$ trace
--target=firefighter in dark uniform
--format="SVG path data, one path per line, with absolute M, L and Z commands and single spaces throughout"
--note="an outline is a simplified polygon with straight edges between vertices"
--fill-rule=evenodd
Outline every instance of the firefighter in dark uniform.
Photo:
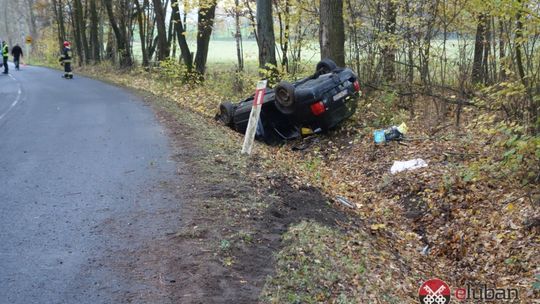
M 23 53 L 22 48 L 17 44 L 12 48 L 11 53 L 13 57 L 13 61 L 15 65 L 16 70 L 20 70 L 20 58 L 24 56 Z
M 63 49 L 62 54 L 59 59 L 60 62 L 64 67 L 65 74 L 61 77 L 68 79 L 73 79 L 73 75 L 71 65 L 72 56 L 72 52 L 70 47 L 70 43 L 66 40 L 63 45 L 65 45 Z
M 2 41 L 2 45 L 1 52 L 2 53 L 4 70 L 3 74 L 8 74 L 9 69 L 8 66 L 8 60 L 9 50 L 8 45 L 6 41 Z

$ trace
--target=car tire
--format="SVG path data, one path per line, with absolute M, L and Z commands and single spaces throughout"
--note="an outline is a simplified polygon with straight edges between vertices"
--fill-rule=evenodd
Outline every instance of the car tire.
M 295 104 L 295 87 L 290 82 L 283 81 L 278 84 L 274 90 L 275 96 L 275 103 L 276 107 L 281 113 L 286 114 L 291 114 L 294 112 Z
M 331 72 L 337 68 L 337 66 L 335 62 L 330 59 L 326 58 L 322 60 L 316 65 L 316 73 L 319 73 L 319 75 L 326 74 Z
M 220 112 L 218 116 L 218 120 L 227 126 L 232 126 L 235 106 L 229 101 L 225 101 L 220 104 Z

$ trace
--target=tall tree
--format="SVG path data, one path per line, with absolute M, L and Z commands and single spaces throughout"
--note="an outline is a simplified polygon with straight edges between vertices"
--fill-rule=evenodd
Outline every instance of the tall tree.
M 284 0 L 282 7 L 279 4 L 279 2 L 275 2 L 275 5 L 279 23 L 279 44 L 280 46 L 282 59 L 281 60 L 281 64 L 285 71 L 289 72 L 289 61 L 288 56 L 290 29 L 290 4 L 288 0 Z
M 91 58 L 95 63 L 100 61 L 100 52 L 101 50 L 100 45 L 101 43 L 99 39 L 99 20 L 97 8 L 96 0 L 90 0 L 90 32 Z
M 486 34 L 487 29 L 486 27 L 487 17 L 485 13 L 482 13 L 478 16 L 475 40 L 474 56 L 472 66 L 472 83 L 478 83 L 484 80 L 483 64 L 484 62 L 483 58 L 484 54 L 484 49 L 487 43 Z
M 499 76 L 499 79 L 503 82 L 506 78 L 506 73 L 504 65 L 506 55 L 505 52 L 506 38 L 504 32 L 504 23 L 502 19 L 499 19 L 499 59 L 502 64 L 501 65 Z
M 240 7 L 239 0 L 235 0 L 234 14 L 235 22 L 235 36 L 237 55 L 238 67 L 238 71 L 243 71 L 244 69 L 243 48 L 242 39 L 242 37 L 240 19 Z
M 319 39 L 321 51 L 321 59 L 328 58 L 332 59 L 339 66 L 345 66 L 345 36 L 343 18 L 343 0 L 320 0 L 320 24 Z
M 193 57 L 186 39 L 186 32 L 184 26 L 185 22 L 183 23 L 180 17 L 178 4 L 179 6 L 178 0 L 171 0 L 172 15 L 178 42 L 180 47 L 181 52 L 181 56 L 186 67 L 189 73 L 192 71 L 193 63 Z
M 396 29 L 396 25 L 397 7 L 395 0 L 387 0 L 386 4 L 385 21 L 385 26 L 386 40 L 382 51 L 383 69 L 383 76 L 386 82 L 393 82 L 395 79 L 395 65 L 394 67 L 395 60 L 396 46 L 393 38 L 394 38 Z
M 257 26 L 257 39 L 259 51 L 259 68 L 268 68 L 268 65 L 277 66 L 277 63 L 275 49 L 275 39 L 272 14 L 272 0 L 256 0 L 257 8 L 256 14 Z
M 528 111 L 529 128 L 532 134 L 540 135 L 540 97 L 540 86 L 538 83 L 532 84 L 529 79 L 531 75 L 525 71 L 523 60 L 524 60 L 522 52 L 527 43 L 524 37 L 524 9 L 522 1 L 518 0 L 519 6 L 515 19 L 516 19 L 516 29 L 514 45 L 515 45 L 515 59 L 519 77 L 526 91 L 527 99 L 527 103 L 525 107 Z M 535 74 L 538 75 L 538 68 Z
M 76 33 L 75 33 L 78 51 L 80 57 L 79 60 L 80 65 L 83 62 L 87 63 L 90 56 L 90 50 L 87 39 L 86 34 L 86 18 L 85 18 L 82 5 L 81 0 L 74 0 L 74 10 L 75 8 L 74 20 Z
M 217 0 L 207 0 L 205 1 L 200 1 L 200 6 L 198 14 L 198 23 L 197 46 L 197 50 L 195 58 L 195 62 L 196 70 L 200 75 L 204 75 L 206 67 L 207 58 L 210 40 L 215 16 L 215 12 L 217 4 Z
M 169 57 L 170 51 L 170 46 L 168 42 L 166 29 L 165 22 L 165 15 L 166 13 L 162 4 L 162 0 L 153 0 L 154 8 L 156 19 L 157 28 L 158 36 L 157 35 L 158 43 L 157 48 L 158 50 L 157 55 L 157 59 L 160 61 L 164 60 Z
M 138 25 L 139 29 L 139 35 L 141 43 L 142 63 L 143 66 L 148 66 L 149 64 L 148 52 L 146 42 L 147 37 L 145 36 L 147 35 L 146 30 L 146 24 L 144 18 L 145 15 L 143 10 L 140 5 L 139 0 L 135 0 L 134 2 L 136 10 L 137 20 Z
M 57 32 L 58 34 L 58 45 L 60 50 L 63 46 L 63 43 L 66 39 L 66 33 L 65 29 L 64 18 L 63 5 L 62 0 L 52 0 L 53 7 L 56 21 L 58 28 Z M 7 22 L 7 17 L 6 20 Z
M 70 19 L 72 24 L 73 32 L 72 30 L 74 41 L 74 52 L 76 52 L 79 65 L 83 65 L 84 58 L 83 47 L 81 39 L 81 23 L 82 15 L 83 14 L 79 15 L 80 11 L 79 7 L 78 2 L 81 2 L 77 0 L 73 0 L 73 6 L 68 1 L 68 11 L 70 15 Z
M 132 65 L 131 49 L 130 48 L 126 26 L 125 15 L 120 20 L 120 25 L 117 23 L 113 9 L 112 0 L 103 0 L 109 19 L 109 22 L 115 36 L 116 40 L 117 51 L 120 57 L 120 67 L 128 67 Z M 121 4 L 121 10 L 121 14 L 126 14 L 126 12 L 122 10 L 124 7 L 125 2 Z

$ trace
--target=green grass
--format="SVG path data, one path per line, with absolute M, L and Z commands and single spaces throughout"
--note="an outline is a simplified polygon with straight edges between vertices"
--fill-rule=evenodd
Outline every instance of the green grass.
M 208 62 L 209 65 L 220 64 L 234 65 L 237 61 L 236 44 L 235 40 L 211 40 L 209 45 Z M 247 63 L 251 62 L 256 63 L 258 62 L 258 47 L 256 41 L 252 40 L 245 40 L 242 42 L 244 61 Z M 302 57 L 303 61 L 316 62 L 319 58 L 320 54 L 317 45 L 311 44 L 310 46 L 306 47 L 302 50 Z M 137 60 L 141 60 L 142 58 L 139 42 L 135 41 L 133 44 L 133 50 L 134 56 Z M 190 41 L 189 45 L 191 52 L 196 52 L 196 45 L 194 41 Z M 180 51 L 177 47 L 177 57 Z
M 343 233 L 334 228 L 326 227 L 314 222 L 303 222 L 291 228 L 283 237 L 286 247 L 277 255 L 277 274 L 267 282 L 263 292 L 264 301 L 270 303 L 324 303 L 332 299 L 338 299 L 336 303 L 356 303 L 359 290 L 349 289 L 351 281 L 360 282 L 366 271 L 362 253 L 360 248 L 353 248 Z

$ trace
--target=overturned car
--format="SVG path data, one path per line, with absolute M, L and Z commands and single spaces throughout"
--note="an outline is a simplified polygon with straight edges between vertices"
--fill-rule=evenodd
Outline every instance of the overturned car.
M 256 138 L 270 144 L 274 144 L 286 140 L 297 138 L 304 134 L 324 132 L 333 128 L 341 122 L 350 117 L 356 110 L 357 100 L 360 95 L 360 87 L 357 77 L 351 69 L 337 67 L 335 63 L 327 58 L 317 64 L 315 73 L 311 76 L 292 83 L 282 81 L 273 89 L 268 89 L 265 94 L 261 110 L 260 120 L 257 127 Z M 220 104 L 220 109 L 216 118 L 226 125 L 241 133 L 245 133 L 247 127 L 254 96 L 253 95 L 236 104 L 227 101 Z

